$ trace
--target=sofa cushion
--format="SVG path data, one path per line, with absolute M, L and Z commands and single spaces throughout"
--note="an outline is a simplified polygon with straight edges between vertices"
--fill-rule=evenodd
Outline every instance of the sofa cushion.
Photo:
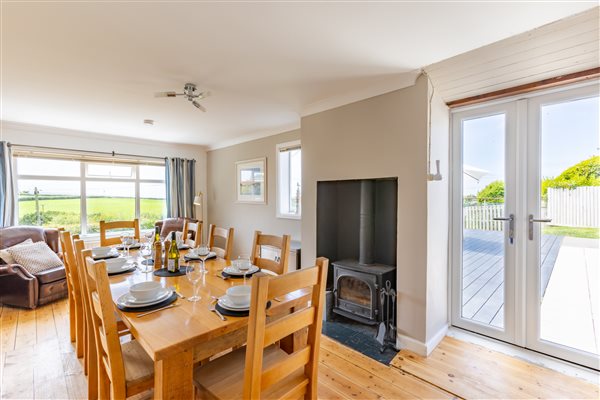
M 56 253 L 55 254 L 45 242 L 35 242 L 35 243 L 18 246 L 8 249 L 7 250 L 17 263 L 24 267 L 29 272 L 34 275 L 38 274 L 39 272 L 62 266 L 63 266 L 62 262 Z
M 49 269 L 39 272 L 34 275 L 38 280 L 40 284 L 45 284 L 55 282 L 61 280 L 66 279 L 66 272 L 65 268 L 61 264 L 61 266 Z
M 0 242 L 0 248 L 7 248 L 24 241 L 29 238 L 34 242 L 45 241 L 45 229 L 41 227 L 31 226 L 12 226 L 10 227 L 0 228 L 0 235 L 2 239 Z
M 12 257 L 8 251 L 9 248 L 11 248 L 22 245 L 26 244 L 30 244 L 34 242 L 31 240 L 33 239 L 29 238 L 28 239 L 22 242 L 6 248 L 0 250 L 0 259 L 5 262 L 3 263 L 10 264 L 14 264 L 15 262 L 14 258 Z

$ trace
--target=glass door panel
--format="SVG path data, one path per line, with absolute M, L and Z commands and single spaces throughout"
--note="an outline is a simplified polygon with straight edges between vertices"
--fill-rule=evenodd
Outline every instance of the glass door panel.
M 600 257 L 599 246 L 600 208 L 599 103 L 597 96 L 556 100 L 552 97 L 539 99 L 535 104 L 539 128 L 532 132 L 535 137 L 531 153 L 532 163 L 538 154 L 538 165 L 532 165 L 532 180 L 536 181 L 536 193 L 530 193 L 533 199 L 529 221 L 529 232 L 528 248 L 532 255 L 530 268 L 534 269 L 532 276 L 538 287 L 531 287 L 531 309 L 536 317 L 536 326 L 531 326 L 533 347 L 560 357 L 592 366 L 597 367 L 597 357 L 600 352 Z

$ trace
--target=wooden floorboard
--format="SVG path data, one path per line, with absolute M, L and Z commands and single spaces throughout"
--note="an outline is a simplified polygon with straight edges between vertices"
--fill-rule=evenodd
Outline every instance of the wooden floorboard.
M 470 344 L 446 337 L 428 359 L 404 351 L 400 352 L 390 366 L 383 365 L 323 335 L 319 364 L 318 398 L 325 400 L 368 399 L 390 399 L 515 398 L 598 398 L 598 388 L 582 381 Z M 2 350 L 0 354 L 1 399 L 81 399 L 86 397 L 87 385 L 80 359 L 76 358 L 73 346 L 69 341 L 67 301 L 60 301 L 33 311 L 2 307 L 0 313 Z M 149 398 L 152 393 L 146 392 L 135 399 Z M 17 337 L 21 332 L 25 338 Z
M 567 376 L 557 372 L 477 345 L 446 337 L 428 358 L 424 358 L 404 349 L 391 361 L 393 366 L 405 372 L 419 377 L 462 398 L 477 399 L 499 399 L 503 398 L 518 399 L 540 398 L 545 399 L 598 399 L 599 393 L 598 386 L 579 379 Z

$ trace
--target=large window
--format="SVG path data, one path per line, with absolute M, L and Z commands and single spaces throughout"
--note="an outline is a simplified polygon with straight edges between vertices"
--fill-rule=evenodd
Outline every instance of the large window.
M 277 216 L 281 218 L 292 218 L 299 219 L 301 215 L 301 152 L 300 141 L 295 141 L 277 145 L 276 149 L 277 155 Z
M 82 161 L 22 156 L 15 156 L 19 199 L 18 205 L 19 215 L 19 224 L 52 227 L 63 227 L 73 233 L 94 234 L 99 232 L 99 220 L 130 220 L 139 217 L 141 229 L 151 229 L 156 221 L 164 217 L 166 208 L 165 199 L 164 165 L 154 165 L 130 164 L 95 161 Z

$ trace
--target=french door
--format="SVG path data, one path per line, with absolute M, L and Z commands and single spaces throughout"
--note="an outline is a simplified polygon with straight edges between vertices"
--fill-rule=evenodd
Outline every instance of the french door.
M 600 205 L 599 108 L 598 82 L 531 95 L 527 97 L 459 110 L 452 114 L 452 312 L 453 325 L 587 366 L 599 369 L 600 331 L 600 257 L 599 249 Z

